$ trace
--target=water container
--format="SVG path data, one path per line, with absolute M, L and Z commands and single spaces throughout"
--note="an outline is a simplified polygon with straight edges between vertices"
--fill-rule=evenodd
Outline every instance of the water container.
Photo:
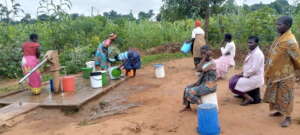
M 156 64 L 154 65 L 155 69 L 155 74 L 156 78 L 164 78 L 165 77 L 165 73 L 164 66 L 163 64 Z
M 83 68 L 81 69 L 83 72 L 82 77 L 86 79 L 89 79 L 90 75 L 90 73 L 94 70 L 91 68 Z
M 102 87 L 109 85 L 109 80 L 108 76 L 107 71 L 100 71 L 102 75 Z
M 116 66 L 109 68 L 109 71 L 110 79 L 114 80 L 119 79 L 120 79 L 122 73 L 121 69 L 117 66 Z
M 103 85 L 102 80 L 102 76 L 101 72 L 92 72 L 90 75 L 90 80 L 92 89 L 93 88 L 100 88 L 103 86 L 102 83 Z
M 50 85 L 49 83 L 50 87 L 50 91 L 53 92 L 54 92 L 54 81 L 52 80 L 50 80 Z
M 73 76 L 66 76 L 62 78 L 62 84 L 63 88 L 62 86 L 64 92 L 74 92 L 76 88 L 75 87 L 75 77 Z
M 215 104 L 217 108 L 218 111 L 219 109 L 218 108 L 218 104 L 217 93 L 216 92 L 203 96 L 201 96 L 201 100 L 203 104 Z
M 88 61 L 90 62 L 86 62 L 87 69 L 88 68 L 92 68 L 93 70 L 91 71 L 95 72 L 96 70 L 95 65 L 95 61 Z
M 128 52 L 123 52 L 125 53 L 122 53 L 118 55 L 118 59 L 122 61 L 128 59 Z
M 199 104 L 197 111 L 198 123 L 198 127 L 197 129 L 199 134 L 202 135 L 220 135 L 220 128 L 218 116 L 217 108 L 215 104 L 201 104 L 200 106 Z
M 191 51 L 191 47 L 192 43 L 190 42 L 184 42 L 181 48 L 181 52 L 185 53 L 189 53 Z

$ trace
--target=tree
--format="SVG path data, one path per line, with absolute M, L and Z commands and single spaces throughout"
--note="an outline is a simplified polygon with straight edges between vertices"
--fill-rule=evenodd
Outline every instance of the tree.
M 271 3 L 270 4 L 269 6 L 277 11 L 277 13 L 282 14 L 288 14 L 290 13 L 289 9 L 290 11 L 290 6 L 287 0 L 277 0 Z
M 217 14 L 221 12 L 221 8 L 220 8 L 222 4 L 223 4 L 225 0 L 199 0 L 199 5 L 204 5 L 202 6 L 201 7 L 202 12 L 204 12 L 205 16 L 205 29 L 206 33 L 205 36 L 206 40 L 208 39 L 208 35 L 209 21 L 211 15 L 213 14 Z
M 51 18 L 60 19 L 65 18 L 63 17 L 68 16 L 67 14 L 68 10 L 70 10 L 72 6 L 71 0 L 40 0 L 39 2 L 39 6 L 37 10 L 38 15 L 44 15 L 51 16 Z
M 76 19 L 80 17 L 81 16 L 77 13 L 72 13 L 74 14 L 70 14 L 71 19 L 75 20 Z
M 46 14 L 40 14 L 42 15 L 38 15 L 37 19 L 41 21 L 48 21 L 52 20 L 52 21 L 55 19 L 50 16 Z
M 14 21 L 12 20 L 16 18 L 14 17 L 18 17 L 23 13 L 24 13 L 23 9 L 21 9 L 21 5 L 14 0 L 10 0 L 9 3 L 10 1 L 9 5 L 7 0 L 5 0 L 6 5 L 0 3 L 0 21 L 3 21 L 8 23 L 12 21 Z
M 30 14 L 25 14 L 25 15 L 21 20 L 21 22 L 28 23 L 32 21 L 31 16 Z
M 126 14 L 124 15 L 120 14 L 113 10 L 112 10 L 108 12 L 104 12 L 103 15 L 104 16 L 109 19 L 113 20 L 120 19 L 135 20 L 135 19 L 132 12 L 128 13 L 130 14 Z
M 108 12 L 104 12 L 103 15 L 108 18 L 111 19 L 115 19 L 119 17 L 120 16 L 116 11 L 112 10 Z
M 163 5 L 161 8 L 161 13 L 162 19 L 172 21 L 189 18 L 197 18 L 202 17 L 200 18 L 205 18 L 205 31 L 208 32 L 209 23 L 209 19 L 211 15 L 220 13 L 222 10 L 222 4 L 224 4 L 225 0 L 163 0 Z M 208 34 L 205 34 L 207 40 Z
M 153 10 L 149 10 L 148 13 L 142 11 L 138 13 L 138 19 L 141 20 L 147 20 L 151 19 L 154 15 Z
M 235 4 L 235 0 L 227 0 L 225 4 L 223 6 L 223 12 L 224 10 L 223 14 L 238 14 L 239 7 Z

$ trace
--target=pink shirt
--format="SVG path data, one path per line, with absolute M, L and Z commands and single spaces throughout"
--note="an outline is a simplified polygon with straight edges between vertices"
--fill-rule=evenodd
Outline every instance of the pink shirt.
M 39 49 L 40 45 L 41 44 L 34 42 L 25 42 L 22 46 L 23 51 L 23 55 L 26 56 L 36 56 L 37 50 L 38 47 Z

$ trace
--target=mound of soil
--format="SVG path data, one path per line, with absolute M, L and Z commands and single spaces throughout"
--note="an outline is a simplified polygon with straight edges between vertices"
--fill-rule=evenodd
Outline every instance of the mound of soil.
M 180 51 L 181 44 L 179 43 L 167 43 L 169 44 L 165 44 L 149 49 L 146 51 L 146 55 L 150 55 L 162 53 L 175 53 Z

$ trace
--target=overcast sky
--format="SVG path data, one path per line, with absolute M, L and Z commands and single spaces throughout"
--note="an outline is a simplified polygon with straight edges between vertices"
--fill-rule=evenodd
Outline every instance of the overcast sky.
M 71 10 L 70 13 L 77 13 L 87 15 L 91 15 L 91 7 L 94 7 L 94 14 L 98 14 L 97 13 L 101 14 L 108 11 L 113 10 L 123 14 L 128 14 L 131 10 L 135 16 L 138 12 L 143 11 L 148 11 L 151 9 L 153 9 L 155 13 L 158 13 L 160 8 L 162 4 L 162 0 L 71 0 L 73 5 Z M 25 13 L 29 13 L 33 15 L 34 16 L 36 16 L 37 9 L 39 0 L 15 0 L 20 3 L 25 12 Z M 248 4 L 261 3 L 259 2 L 268 3 L 273 1 L 275 0 L 236 0 L 237 4 L 241 4 L 243 1 Z M 6 0 L 0 0 L 0 3 L 2 3 Z

